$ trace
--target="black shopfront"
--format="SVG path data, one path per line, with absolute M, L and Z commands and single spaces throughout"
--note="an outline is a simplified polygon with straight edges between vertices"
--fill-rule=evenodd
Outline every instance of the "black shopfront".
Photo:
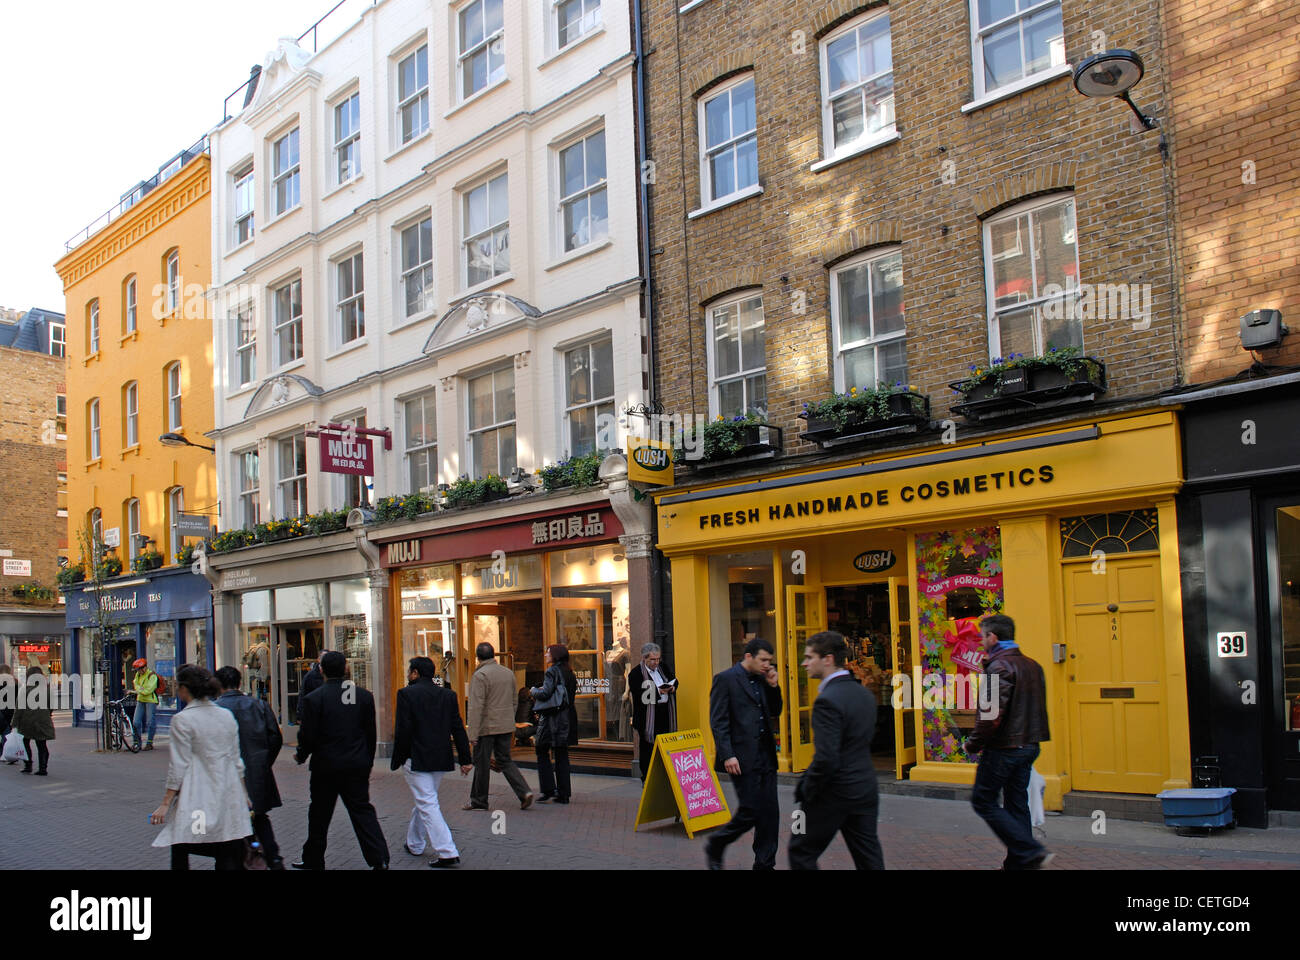
M 1186 484 L 1178 504 L 1191 743 L 1195 777 L 1198 760 L 1202 775 L 1237 789 L 1233 803 L 1238 823 L 1246 826 L 1267 827 L 1270 810 L 1300 810 L 1300 424 L 1300 374 L 1290 374 L 1198 389 L 1181 395 Z

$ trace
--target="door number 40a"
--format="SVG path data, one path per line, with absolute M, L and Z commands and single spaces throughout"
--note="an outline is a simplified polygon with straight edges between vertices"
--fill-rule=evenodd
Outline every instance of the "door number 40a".
M 1234 632 L 1221 632 L 1217 634 L 1217 653 L 1220 658 L 1247 657 L 1247 635 L 1243 630 Z

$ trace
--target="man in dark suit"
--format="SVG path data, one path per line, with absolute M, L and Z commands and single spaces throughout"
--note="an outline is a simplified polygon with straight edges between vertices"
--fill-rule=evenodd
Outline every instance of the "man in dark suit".
M 774 649 L 769 642 L 757 637 L 746 644 L 742 662 L 714 676 L 710 696 L 710 722 L 716 750 L 715 770 L 730 773 L 738 796 L 738 806 L 730 821 L 705 841 L 707 868 L 720 871 L 725 847 L 753 828 L 754 870 L 774 870 L 778 841 L 780 812 L 777 793 L 775 737 L 783 704 L 777 671 L 773 663 Z
M 374 869 L 388 870 L 389 850 L 369 799 L 368 782 L 375 755 L 377 738 L 374 697 L 351 681 L 344 683 L 346 660 L 343 654 L 332 650 L 321 657 L 321 669 L 325 682 L 321 687 L 299 701 L 299 741 L 295 759 L 300 764 L 311 758 L 308 833 L 301 859 L 291 865 L 296 869 L 323 870 L 328 828 L 338 799 L 342 799 L 367 863 Z
M 428 844 L 437 855 L 428 865 L 435 868 L 455 867 L 459 864 L 459 855 L 451 833 L 440 811 L 438 791 L 443 774 L 454 769 L 451 744 L 454 738 L 463 777 L 473 768 L 468 738 L 459 711 L 456 694 L 434 683 L 435 665 L 429 657 L 415 657 L 409 661 L 408 686 L 397 693 L 394 745 L 390 766 L 393 771 L 402 768 L 415 800 L 409 824 L 405 850 L 413 856 L 421 856 Z
M 224 692 L 213 702 L 233 713 L 238 725 L 241 756 L 245 766 L 245 785 L 253 812 L 252 825 L 255 836 L 260 841 L 269 870 L 284 870 L 283 862 L 268 814 L 270 810 L 282 805 L 272 767 L 282 747 L 283 737 L 272 708 L 265 701 L 243 694 L 240 690 L 242 675 L 236 668 L 227 666 L 215 672 Z
M 328 651 L 322 650 L 317 659 L 311 666 L 308 672 L 303 678 L 299 693 L 300 699 L 315 691 L 325 682 L 320 667 L 320 660 Z
M 877 835 L 879 797 L 876 775 L 870 753 L 876 714 L 876 700 L 847 669 L 848 647 L 842 635 L 829 631 L 816 633 L 807 640 L 803 664 L 809 678 L 821 681 L 811 720 L 816 755 L 796 787 L 796 799 L 802 807 L 801 829 L 794 829 L 788 852 L 792 870 L 817 870 L 817 860 L 838 831 L 842 833 L 857 869 L 884 870 L 883 857 Z
M 644 643 L 641 649 L 642 662 L 630 671 L 628 678 L 628 692 L 632 699 L 633 714 L 632 725 L 638 734 L 641 777 L 643 784 L 646 779 L 654 753 L 655 736 L 676 731 L 676 697 L 678 682 L 662 660 L 662 649 L 655 643 Z

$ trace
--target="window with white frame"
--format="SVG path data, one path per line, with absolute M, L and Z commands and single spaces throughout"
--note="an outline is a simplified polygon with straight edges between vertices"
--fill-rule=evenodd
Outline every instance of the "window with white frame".
M 342 482 L 342 508 L 373 507 L 373 477 L 353 474 L 344 474 L 339 476 Z M 365 414 L 333 420 L 336 422 L 362 429 L 368 425 Z M 358 442 L 364 441 L 366 437 L 358 436 Z
M 66 440 L 67 424 L 67 397 L 65 393 L 56 393 L 56 439 L 61 440 Z
M 100 441 L 100 404 L 98 399 L 92 399 L 88 405 L 87 426 L 87 444 L 88 456 L 90 460 L 98 460 L 101 454 Z
M 465 280 L 466 287 L 474 287 L 510 270 L 509 234 L 508 174 L 503 173 L 467 191 L 463 197 Z
M 891 45 L 890 17 L 887 11 L 856 19 L 828 35 L 822 42 L 822 100 L 824 149 L 827 157 L 845 153 L 894 133 L 894 100 Z
M 1072 196 L 1055 196 L 1022 204 L 989 220 L 984 226 L 986 279 L 988 293 L 990 357 L 1005 357 L 1014 352 L 1037 357 L 1050 350 L 1083 345 L 1082 322 L 1075 307 L 1079 283 L 1079 274 L 1074 201 Z
M 515 380 L 513 367 L 506 367 L 469 379 L 468 384 L 468 436 L 470 451 L 471 475 L 476 479 L 492 474 L 507 476 L 516 466 L 516 437 Z
M 128 561 L 134 561 L 140 553 L 139 537 L 140 533 L 140 504 L 138 499 L 133 498 L 128 500 L 124 511 L 125 515 L 124 525 L 127 532 L 127 541 Z
M 432 229 L 431 216 L 403 228 L 400 235 L 401 257 L 401 273 L 400 277 L 406 317 L 411 317 L 433 308 Z
M 253 382 L 257 377 L 256 358 L 256 325 L 254 317 L 254 308 L 250 303 L 236 309 L 233 321 L 234 326 L 233 337 L 234 346 L 233 373 L 232 379 L 236 385 L 241 387 Z
M 123 334 L 129 334 L 135 332 L 137 328 L 137 287 L 136 278 L 134 275 L 125 280 L 124 289 Z
M 1066 63 L 1060 0 L 971 0 L 972 40 L 976 99 Z
M 273 143 L 272 157 L 274 209 L 277 216 L 299 205 L 300 201 L 299 175 L 300 169 L 299 144 L 299 129 L 295 128 Z
M 260 461 L 258 449 L 255 448 L 235 453 L 235 471 L 239 484 L 238 507 L 238 516 L 241 526 L 246 529 L 250 529 L 261 522 L 260 507 Z
M 274 325 L 273 337 L 275 344 L 277 366 L 283 366 L 303 357 L 302 302 L 302 287 L 301 278 L 296 278 L 274 291 L 273 321 Z
M 100 338 L 99 321 L 99 303 L 97 299 L 90 302 L 87 312 L 88 317 L 87 353 L 93 355 L 99 351 Z
M 132 382 L 123 387 L 123 446 L 128 448 L 135 446 L 139 443 L 138 417 L 138 386 L 137 382 Z
M 363 253 L 359 251 L 334 264 L 336 273 L 337 316 L 340 345 L 365 337 L 363 263 Z
M 758 181 L 755 91 L 753 75 L 746 75 L 701 99 L 699 107 L 700 155 L 702 200 L 706 206 L 726 199 L 756 186 Z
M 410 142 L 429 129 L 428 56 L 427 43 L 400 60 L 397 66 L 398 101 L 397 106 L 397 128 L 401 145 Z
M 182 427 L 182 398 L 181 365 L 179 361 L 168 365 L 165 371 L 166 394 L 167 426 L 169 432 L 179 431 Z
M 334 151 L 335 157 L 336 183 L 342 184 L 358 176 L 361 172 L 360 117 L 360 101 L 358 91 L 333 106 Z
M 612 339 L 606 339 L 564 351 L 565 413 L 567 455 L 583 456 L 596 450 L 612 448 L 612 430 L 601 435 L 601 427 L 612 424 L 615 411 Z
M 835 360 L 835 383 L 838 390 L 874 390 L 880 384 L 907 383 L 906 338 L 904 316 L 901 250 L 861 258 L 835 268 L 831 273 L 831 310 Z
M 179 519 L 184 510 L 184 496 L 182 487 L 177 486 L 169 489 L 166 494 L 167 504 L 167 524 L 169 539 L 167 556 L 174 561 L 183 546 L 183 539 L 179 530 Z
M 459 42 L 458 71 L 460 78 L 460 96 L 463 100 L 505 77 L 503 13 L 503 0 L 474 0 L 459 11 Z
M 307 477 L 305 435 L 301 432 L 277 440 L 277 478 L 278 512 L 281 518 L 301 517 L 307 515 Z
M 727 418 L 752 414 L 766 420 L 767 414 L 765 365 L 765 335 L 762 296 L 751 293 L 709 307 L 710 398 L 713 414 Z
M 181 281 L 180 277 L 179 254 L 176 249 L 167 254 L 165 266 L 166 302 L 166 311 L 168 315 L 174 314 L 179 306 Z
M 250 163 L 234 173 L 234 186 L 233 191 L 234 211 L 235 245 L 241 244 L 253 238 L 255 232 L 254 219 L 254 166 Z
M 609 230 L 605 147 L 605 130 L 600 130 L 560 149 L 558 153 L 560 192 L 560 227 L 563 239 L 563 251 L 568 252 L 607 237 Z
M 66 325 L 57 323 L 48 323 L 49 335 L 49 353 L 51 356 L 62 357 L 66 357 Z
M 553 0 L 556 20 L 557 36 L 557 49 L 562 49 L 573 42 L 597 29 L 601 23 L 601 0 Z
M 403 411 L 405 460 L 410 494 L 436 485 L 438 472 L 437 456 L 436 391 L 429 391 L 405 401 Z

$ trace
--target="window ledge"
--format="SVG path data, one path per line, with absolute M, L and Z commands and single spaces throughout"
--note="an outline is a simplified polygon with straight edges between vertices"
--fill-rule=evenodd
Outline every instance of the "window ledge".
M 574 49 L 605 32 L 605 26 L 603 20 L 599 26 L 551 54 L 536 65 L 538 69 L 544 68 L 563 57 Z M 555 26 L 554 22 L 549 26 Z
M 496 82 L 492 83 L 463 100 L 443 114 L 444 120 L 450 117 L 463 109 L 468 107 L 498 88 L 509 82 L 509 76 L 505 76 Z
M 120 458 L 121 460 L 125 460 L 128 456 L 133 455 L 139 457 L 141 452 L 141 446 L 138 442 L 130 446 L 126 447 L 121 451 Z
M 468 288 L 449 302 L 449 308 L 453 307 L 464 301 L 515 279 L 513 271 L 507 271 L 506 273 L 498 275 L 473 287 Z
M 405 143 L 400 145 L 391 151 L 384 159 L 385 162 L 391 161 L 399 155 L 407 151 L 426 140 L 432 137 L 432 127 Z
M 255 390 L 259 385 L 257 381 L 252 382 L 238 386 L 233 391 L 226 393 L 224 399 L 229 401 L 251 392 Z
M 301 201 L 298 204 L 290 208 L 275 216 L 264 225 L 263 229 L 266 229 L 286 219 L 295 213 L 303 209 L 303 205 Z
M 568 264 L 583 257 L 609 247 L 613 241 L 608 235 L 602 239 L 571 251 L 554 260 L 543 268 L 546 271 L 551 271 Z
M 325 356 L 324 360 L 329 361 L 344 355 L 366 347 L 370 345 L 370 340 L 368 336 L 362 336 L 344 344 Z
M 832 167 L 840 163 L 900 140 L 902 136 L 895 130 L 885 135 L 874 138 L 850 149 L 841 154 L 835 155 L 814 163 L 808 167 L 810 171 L 816 173 Z
M 84 465 L 87 472 L 93 469 L 102 468 L 102 457 L 97 457 L 90 460 Z
M 320 197 L 322 202 L 350 187 L 355 185 L 364 178 L 364 173 L 360 173 L 348 180 L 334 186 Z
M 306 366 L 305 358 L 300 358 L 277 368 L 274 372 L 273 376 L 279 376 L 293 371 Z
M 138 339 L 138 328 L 120 336 L 119 341 L 120 345 L 124 345 L 129 341 L 133 341 Z
M 96 350 L 82 359 L 83 366 L 88 365 L 93 361 L 99 360 L 100 355 L 100 351 Z
M 962 114 L 970 113 L 1061 77 L 1069 75 L 1074 71 L 1071 64 L 1067 63 L 1032 75 L 998 89 L 960 107 Z
M 404 318 L 390 327 L 388 332 L 393 333 L 416 325 L 431 319 L 435 317 L 437 313 L 437 308 L 432 308 L 421 312 L 408 318 Z
M 702 207 L 688 213 L 688 219 L 693 219 L 724 208 L 754 196 L 762 194 L 764 190 L 760 183 L 741 191 Z
M 691 0 L 681 6 L 678 11 L 679 14 L 683 14 L 700 6 L 707 2 L 707 0 Z
M 226 251 L 225 256 L 230 256 L 254 243 L 255 236 L 250 236 L 249 238 L 231 247 Z

